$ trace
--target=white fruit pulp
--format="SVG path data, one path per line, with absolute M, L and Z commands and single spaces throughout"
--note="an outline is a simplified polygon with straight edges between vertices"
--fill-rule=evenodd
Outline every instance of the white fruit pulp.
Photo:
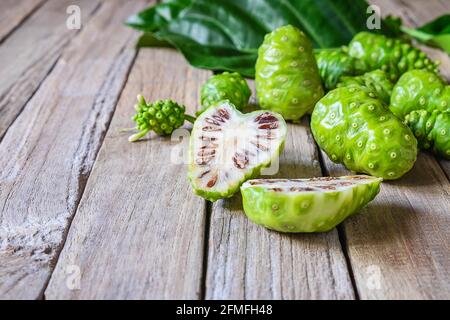
M 279 192 L 292 192 L 299 193 L 322 192 L 331 192 L 340 191 L 355 187 L 359 185 L 372 183 L 375 181 L 380 181 L 383 179 L 369 176 L 359 175 L 354 176 L 330 177 L 323 177 L 307 179 L 256 179 L 250 180 L 244 183 L 241 188 L 259 187 Z
M 254 120 L 263 112 L 255 113 L 243 114 L 230 107 L 225 101 L 220 107 L 229 114 L 229 119 L 224 119 L 224 122 L 219 122 L 220 126 L 207 123 L 206 120 L 209 119 L 215 120 L 212 117 L 217 114 L 217 108 L 211 108 L 204 112 L 196 122 L 194 126 L 197 137 L 193 138 L 194 147 L 192 155 L 194 162 L 199 159 L 199 154 L 204 147 L 213 146 L 215 151 L 215 156 L 206 164 L 200 166 L 197 162 L 192 173 L 196 181 L 198 187 L 208 189 L 212 191 L 223 192 L 227 190 L 233 185 L 238 184 L 244 179 L 245 175 L 252 171 L 254 168 L 270 161 L 279 148 L 286 134 L 286 128 L 280 124 L 277 129 L 258 129 L 262 125 Z M 203 131 L 205 125 L 221 131 Z M 211 188 L 207 186 L 215 176 L 217 180 Z M 203 136 L 207 140 L 205 141 L 199 138 Z M 270 135 L 270 139 L 264 138 Z

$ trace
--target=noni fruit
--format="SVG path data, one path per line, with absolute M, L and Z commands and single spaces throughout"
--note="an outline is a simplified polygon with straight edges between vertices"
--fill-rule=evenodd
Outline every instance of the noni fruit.
M 239 110 L 241 110 L 247 106 L 251 93 L 251 91 L 245 79 L 238 73 L 233 73 L 225 72 L 209 78 L 202 87 L 200 92 L 202 109 L 197 112 L 197 116 L 212 105 L 222 100 L 228 100 Z
M 417 141 L 410 129 L 388 110 L 386 105 L 381 102 L 371 90 L 365 87 L 350 86 L 335 89 L 331 91 L 317 103 L 311 117 L 311 128 L 316 141 L 334 163 L 342 163 L 349 169 L 357 172 L 361 172 L 386 179 L 398 179 L 412 168 L 417 156 Z
M 361 74 L 364 70 L 359 70 L 358 65 L 358 60 L 349 56 L 344 48 L 338 48 L 336 49 L 323 49 L 318 51 L 315 55 L 319 71 L 324 87 L 328 90 L 334 89 L 339 81 L 344 76 L 352 76 Z
M 348 45 L 348 52 L 349 56 L 359 60 L 359 62 L 364 70 L 369 71 L 381 69 L 387 72 L 391 81 L 396 81 L 401 75 L 407 71 L 415 69 L 425 69 L 433 72 L 437 72 L 437 64 L 428 58 L 424 52 L 417 48 L 413 47 L 410 43 L 397 39 L 389 38 L 383 35 L 367 32 L 359 32 Z
M 281 115 L 268 111 L 258 111 L 244 114 L 238 111 L 230 102 L 225 100 L 220 102 L 204 111 L 195 121 L 190 141 L 189 158 L 189 178 L 195 193 L 211 201 L 232 196 L 244 181 L 259 175 L 261 169 L 270 165 L 279 155 L 283 147 L 286 135 L 287 127 L 285 122 Z
M 311 112 L 315 104 L 323 95 L 323 90 L 318 70 L 311 43 L 307 36 L 300 30 L 290 25 L 286 25 L 277 29 L 266 35 L 263 42 L 258 51 L 258 56 L 255 68 L 255 79 L 256 89 L 260 107 L 263 109 L 268 109 L 280 113 L 286 120 L 298 120 L 306 113 Z
M 152 131 L 159 135 L 169 135 L 176 129 L 182 126 L 185 121 L 186 120 L 192 123 L 196 120 L 194 117 L 185 114 L 185 106 L 179 104 L 171 100 L 159 100 L 153 103 L 147 103 L 142 95 L 138 95 L 138 102 L 135 106 L 136 113 L 132 119 L 136 123 L 136 127 L 128 129 L 120 129 L 120 131 L 128 131 L 137 130 L 138 132 L 129 137 L 129 142 L 134 142 L 142 138 L 148 133 Z
M 413 70 L 404 74 L 395 85 L 391 96 L 390 109 L 395 115 L 402 119 L 408 114 L 415 110 L 423 109 L 431 113 L 434 110 L 445 111 L 450 110 L 450 88 L 441 77 L 431 72 L 424 70 Z
M 412 112 L 405 117 L 405 123 L 410 127 L 417 139 L 419 144 L 419 147 L 423 149 L 431 149 L 436 155 L 450 160 L 450 111 L 442 111 L 435 110 L 431 112 L 424 110 L 417 110 Z
M 307 179 L 261 179 L 249 180 L 242 185 L 241 190 L 244 210 L 249 219 L 268 228 L 282 232 L 322 232 L 329 231 L 349 216 L 357 212 L 378 195 L 382 179 L 368 176 L 344 176 L 342 177 L 323 177 Z
M 368 72 L 362 75 L 358 76 L 351 77 L 345 76 L 341 78 L 337 86 L 339 87 L 352 85 L 365 86 L 374 92 L 380 100 L 382 100 L 385 104 L 389 104 L 394 84 L 390 80 L 386 72 L 382 70 L 373 70 L 375 71 Z

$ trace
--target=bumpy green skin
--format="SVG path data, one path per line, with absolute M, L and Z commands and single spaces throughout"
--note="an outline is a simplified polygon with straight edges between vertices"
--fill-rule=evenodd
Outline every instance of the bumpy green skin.
M 450 110 L 450 88 L 441 77 L 431 72 L 424 70 L 413 70 L 406 73 L 402 76 L 394 87 L 391 97 L 390 110 L 397 116 L 402 119 L 408 114 L 415 110 L 423 109 L 431 113 L 433 110 L 444 111 Z
M 197 112 L 197 116 L 212 105 L 222 100 L 228 100 L 240 110 L 247 106 L 251 93 L 251 91 L 245 79 L 238 73 L 233 73 L 225 72 L 211 77 L 210 77 L 201 88 L 201 101 L 202 109 Z
M 374 183 L 359 185 L 355 188 L 331 192 L 313 193 L 292 193 L 276 192 L 257 186 L 250 187 L 241 189 L 244 211 L 250 220 L 267 228 L 281 232 L 302 232 L 306 233 L 315 232 L 325 232 L 331 230 L 348 217 L 357 212 L 368 203 L 375 198 L 380 189 L 381 179 L 374 178 Z
M 339 48 L 337 49 L 329 49 L 321 50 L 315 54 L 320 76 L 321 76 L 324 87 L 328 90 L 334 89 L 343 76 L 354 76 L 363 73 L 362 71 L 358 69 L 357 60 L 349 56 L 344 48 Z
M 153 103 L 149 104 L 146 102 L 143 96 L 139 95 L 138 98 L 138 103 L 135 105 L 136 113 L 132 118 L 136 125 L 134 129 L 139 130 L 139 132 L 129 137 L 129 141 L 133 142 L 138 140 L 147 134 L 148 132 L 153 131 L 159 135 L 169 135 L 176 129 L 182 126 L 187 117 L 190 119 L 191 117 L 184 114 L 185 110 L 185 107 L 171 100 L 159 100 Z
M 412 112 L 405 117 L 405 123 L 410 127 L 417 139 L 419 144 L 419 147 L 426 150 L 430 149 L 437 155 L 446 159 L 450 159 L 450 111 L 445 111 L 441 112 L 437 110 L 430 112 L 423 110 L 417 110 Z
M 314 136 L 321 149 L 325 151 L 332 161 L 338 163 L 343 163 L 347 168 L 356 172 L 362 172 L 386 179 L 398 179 L 413 167 L 417 154 L 417 141 L 409 128 L 390 112 L 381 100 L 375 98 L 375 94 L 365 87 L 350 86 L 338 88 L 331 91 L 317 103 L 311 118 L 311 128 Z
M 279 28 L 266 35 L 263 42 L 258 51 L 258 56 L 255 68 L 255 77 L 256 89 L 260 107 L 274 111 L 280 114 L 287 120 L 298 120 L 305 114 L 312 111 L 315 104 L 323 95 L 323 90 L 312 46 L 310 41 L 304 33 L 291 25 L 287 25 Z
M 414 47 L 410 44 L 399 39 L 392 39 L 380 34 L 365 32 L 359 32 L 348 45 L 348 52 L 349 56 L 359 60 L 362 68 L 367 71 L 379 69 L 385 70 L 389 75 L 390 79 L 395 82 L 402 74 L 410 70 L 417 69 L 425 69 L 433 72 L 437 72 L 437 65 L 431 60 L 419 49 Z
M 375 71 L 368 72 L 363 75 L 352 77 L 348 77 L 346 76 L 341 78 L 337 86 L 340 87 L 344 87 L 352 85 L 365 86 L 376 94 L 378 98 L 388 105 L 390 101 L 390 99 L 394 85 L 389 79 L 387 73 L 382 70 L 373 70 Z

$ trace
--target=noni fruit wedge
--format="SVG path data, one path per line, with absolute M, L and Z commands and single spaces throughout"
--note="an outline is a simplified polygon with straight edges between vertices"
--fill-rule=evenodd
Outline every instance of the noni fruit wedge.
M 417 141 L 411 131 L 402 121 L 392 114 L 384 104 L 376 96 L 372 91 L 365 87 L 350 86 L 335 89 L 331 91 L 317 103 L 311 118 L 311 128 L 316 141 L 334 163 L 342 163 L 349 169 L 357 172 L 361 172 L 386 179 L 398 179 L 412 168 L 417 156 Z
M 222 100 L 228 100 L 239 110 L 241 110 L 247 106 L 251 93 L 251 91 L 245 79 L 238 73 L 234 72 L 234 73 L 226 72 L 210 77 L 201 88 L 201 101 L 202 109 L 197 112 L 197 116 L 212 105 Z
M 244 181 L 259 175 L 262 168 L 267 167 L 279 156 L 284 144 L 287 129 L 286 124 L 281 115 L 267 111 L 257 111 L 245 114 L 241 113 L 228 101 L 222 101 L 204 111 L 195 121 L 190 141 L 189 159 L 189 178 L 195 193 L 211 201 L 232 196 Z
M 322 232 L 329 231 L 349 216 L 357 212 L 374 198 L 379 192 L 382 179 L 368 176 L 323 177 L 306 179 L 260 179 L 250 180 L 244 183 L 241 188 L 244 210 L 249 219 L 268 228 L 282 232 Z
M 179 104 L 171 100 L 159 100 L 153 103 L 147 103 L 142 95 L 138 95 L 138 102 L 135 106 L 136 113 L 132 118 L 136 125 L 134 128 L 120 129 L 121 132 L 128 131 L 139 131 L 129 137 L 129 142 L 134 142 L 142 138 L 150 132 L 152 131 L 159 135 L 169 135 L 176 129 L 182 126 L 186 120 L 192 123 L 195 121 L 195 118 L 189 115 L 185 114 L 185 106 Z
M 425 110 L 417 110 L 412 112 L 405 117 L 405 123 L 410 127 L 417 139 L 419 144 L 419 147 L 426 150 L 430 149 L 437 155 L 450 160 L 450 111 L 442 111 L 434 110 L 432 113 Z
M 374 92 L 380 100 L 382 100 L 385 104 L 389 104 L 392 91 L 394 84 L 390 81 L 386 72 L 382 70 L 373 70 L 375 71 L 368 72 L 362 75 L 353 77 L 345 76 L 341 78 L 337 86 L 342 87 L 351 85 L 364 86 L 368 88 Z
M 311 43 L 307 36 L 300 30 L 290 25 L 286 25 L 277 29 L 266 35 L 263 42 L 258 51 L 258 56 L 255 68 L 255 79 L 256 89 L 260 107 L 263 109 L 268 109 L 279 113 L 287 120 L 298 120 L 306 113 L 311 112 L 315 104 L 323 95 L 323 90 L 318 70 Z
M 328 90 L 334 89 L 343 76 L 352 76 L 361 74 L 365 71 L 358 69 L 358 60 L 349 56 L 344 48 L 338 48 L 336 49 L 322 49 L 318 51 L 315 55 L 319 71 L 324 87 Z
M 348 52 L 349 56 L 359 60 L 361 67 L 366 71 L 381 69 L 387 72 L 391 81 L 396 81 L 401 75 L 407 71 L 415 69 L 425 69 L 433 72 L 437 72 L 437 64 L 428 58 L 424 52 L 408 43 L 399 39 L 395 39 L 389 38 L 383 35 L 367 32 L 359 32 L 348 45 Z
M 431 112 L 434 110 L 445 111 L 450 110 L 450 86 L 439 76 L 431 72 L 424 70 L 413 70 L 404 74 L 395 85 L 391 96 L 390 109 L 395 115 L 402 119 L 408 114 L 415 110 L 419 110 L 422 109 Z

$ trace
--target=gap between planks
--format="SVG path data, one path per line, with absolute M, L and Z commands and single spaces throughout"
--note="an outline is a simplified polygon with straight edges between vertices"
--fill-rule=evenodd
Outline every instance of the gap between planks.
M 448 253 L 450 240 L 446 231 L 450 225 L 449 212 L 449 182 L 441 167 L 444 162 L 438 160 L 426 153 L 420 153 L 412 171 L 397 181 L 383 183 L 381 192 L 376 199 L 358 214 L 348 219 L 341 225 L 346 247 L 356 282 L 357 291 L 361 299 L 448 299 L 450 295 L 450 284 L 448 271 L 450 264 Z M 402 15 L 405 20 L 416 25 L 421 24 L 415 21 L 415 12 L 424 21 L 443 13 L 438 1 L 425 3 L 427 10 L 418 9 L 419 2 L 408 2 L 409 6 L 400 6 L 394 1 L 381 1 L 375 1 L 385 14 L 390 12 Z M 350 173 L 342 166 L 333 164 L 323 153 L 324 164 L 330 175 L 341 175 Z M 442 72 L 448 74 L 448 57 L 443 57 L 440 51 L 425 49 L 428 53 L 444 60 Z
M 73 219 L 76 214 L 76 209 L 74 215 L 68 219 L 67 227 L 62 237 L 62 242 L 57 251 L 53 260 L 52 264 L 56 265 L 59 258 L 60 254 L 63 249 L 65 245 L 69 230 L 72 224 Z M 79 181 L 79 191 L 77 199 L 73 206 L 77 209 L 85 190 L 86 185 L 90 175 L 90 171 L 86 176 L 82 177 Z M 94 153 L 97 155 L 98 151 L 103 143 L 106 133 L 109 129 L 111 122 L 109 121 L 105 123 L 105 129 L 99 138 L 99 146 L 96 148 Z M 131 61 L 130 66 L 126 74 L 125 79 L 119 91 L 121 95 L 127 81 L 133 65 L 137 56 L 137 52 L 136 51 Z M 45 293 L 51 278 L 51 273 L 48 277 L 39 296 L 44 300 L 46 300 Z M 115 110 L 115 104 L 111 113 L 112 115 Z M 93 162 L 97 161 L 96 160 L 96 155 Z M 122 52 L 118 55 L 120 55 L 124 52 Z
M 28 19 L 22 23 L 18 29 L 0 45 L 0 60 L 5 63 L 0 80 L 0 143 L 11 125 L 17 118 L 43 82 L 53 70 L 54 67 L 61 57 L 61 53 L 68 45 L 73 37 L 79 34 L 78 30 L 70 30 L 66 28 L 65 23 L 67 17 L 66 8 L 72 3 L 68 0 L 48 0 Z M 102 2 L 82 0 L 77 4 L 82 7 L 81 18 L 83 25 L 88 23 L 100 6 Z
M 411 27 L 418 27 L 449 11 L 450 1 L 441 1 L 437 0 L 423 1 L 407 1 L 397 0 L 393 1 L 387 0 L 371 0 L 370 2 L 379 6 L 380 7 L 382 16 L 386 16 L 389 14 L 393 14 L 401 17 L 406 26 Z M 441 50 L 421 45 L 418 46 L 423 50 L 433 59 L 441 62 L 440 69 L 441 74 L 446 78 L 447 82 L 450 81 L 450 56 Z M 446 160 L 438 158 L 436 160 L 444 172 L 448 180 L 450 181 L 450 160 Z
M 242 209 L 241 196 L 238 192 L 234 197 L 213 202 L 209 231 L 205 299 L 356 299 L 345 258 L 336 229 L 323 234 L 283 234 L 266 229 L 249 221 Z M 318 157 L 318 152 L 311 134 L 306 117 L 298 124 L 288 123 L 288 133 L 284 150 L 280 158 L 279 172 L 274 176 L 267 176 L 267 178 L 277 177 L 290 178 L 321 176 L 322 174 Z M 249 82 L 254 92 L 254 80 Z M 251 104 L 256 105 L 254 98 Z
M 30 299 L 42 298 L 42 291 L 47 282 L 67 230 L 67 225 L 75 211 L 83 186 L 83 180 L 87 178 L 106 130 L 135 55 L 134 47 L 137 36 L 135 32 L 114 22 L 123 20 L 129 15 L 144 7 L 144 1 L 131 3 L 105 2 L 91 22 L 87 24 L 66 50 L 51 73 L 27 105 L 17 121 L 12 126 L 13 132 L 8 131 L 0 145 L 0 153 L 9 155 L 0 159 L 3 169 L 1 177 L 0 201 L 4 204 L 0 216 L 2 245 L 0 249 L 0 294 L 2 298 Z M 99 39 L 109 48 L 105 51 L 98 44 Z M 73 152 L 74 158 L 66 157 Z M 115 37 L 108 37 L 111 31 Z
M 2 0 L 0 3 L 0 44 L 16 30 L 33 14 L 43 5 L 46 0 Z
M 165 299 L 200 299 L 202 294 L 201 282 L 205 244 L 205 201 L 193 194 L 186 178 L 186 164 L 171 161 L 171 155 L 179 145 L 174 146 L 169 140 L 152 134 L 141 142 L 129 143 L 126 135 L 117 133 L 117 128 L 130 126 L 130 117 L 133 113 L 137 93 L 142 93 L 150 101 L 165 98 L 171 98 L 186 104 L 188 113 L 192 114 L 198 100 L 198 85 L 207 79 L 209 72 L 189 67 L 182 56 L 170 49 L 152 49 L 139 52 L 126 84 L 74 219 L 66 241 L 46 292 L 47 299 Z M 66 266 L 77 265 L 82 272 L 80 290 L 69 290 L 66 285 Z
M 360 300 L 360 296 L 358 290 L 358 286 L 357 286 L 355 277 L 349 254 L 348 246 L 345 232 L 342 227 L 342 223 L 336 227 L 338 234 L 339 240 L 345 260 L 350 279 L 353 289 L 355 297 L 355 300 Z M 330 175 L 327 169 L 326 164 L 324 157 L 325 156 L 316 142 L 314 141 L 315 146 L 318 151 L 318 155 L 317 155 L 319 163 L 321 168 L 322 176 L 330 176 Z M 310 121 L 310 116 L 309 119 Z

